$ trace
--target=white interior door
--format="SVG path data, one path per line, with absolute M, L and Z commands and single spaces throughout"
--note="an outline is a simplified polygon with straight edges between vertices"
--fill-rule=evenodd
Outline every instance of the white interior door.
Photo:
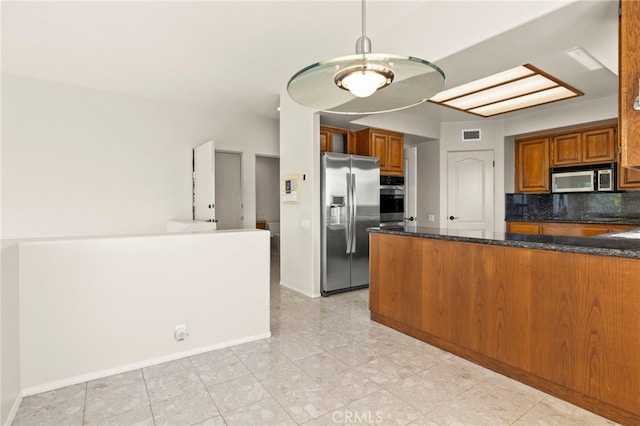
M 241 154 L 235 153 L 217 152 L 215 156 L 215 193 L 218 201 L 216 208 L 217 229 L 238 229 L 242 228 L 242 198 L 241 175 Z
M 467 151 L 463 152 L 448 152 L 448 192 L 447 227 L 451 229 L 470 229 L 486 231 L 494 231 L 494 155 L 493 151 Z
M 405 166 L 404 170 L 405 178 L 405 202 L 404 211 L 405 223 L 409 225 L 415 225 L 417 220 L 417 148 L 415 147 L 409 147 L 404 149 L 405 161 Z
M 193 162 L 194 186 L 193 190 L 194 214 L 194 220 L 199 221 L 204 221 L 216 223 L 215 188 L 215 146 L 213 141 L 209 141 L 193 149 Z

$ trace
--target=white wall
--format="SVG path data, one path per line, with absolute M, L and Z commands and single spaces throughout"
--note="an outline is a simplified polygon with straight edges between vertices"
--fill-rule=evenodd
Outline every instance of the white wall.
M 22 77 L 2 74 L 2 238 L 21 238 L 84 235 L 122 234 L 156 232 L 164 228 L 167 220 L 172 218 L 191 219 L 191 148 L 210 139 L 215 140 L 217 149 L 243 153 L 243 197 L 245 201 L 245 228 L 255 227 L 255 154 L 278 156 L 278 122 L 267 118 L 239 116 L 232 111 L 221 113 L 208 109 L 65 85 Z
M 418 165 L 417 170 L 417 225 L 425 227 L 440 227 L 440 159 L 439 155 L 440 147 L 438 141 L 427 141 L 416 145 L 417 149 L 417 161 Z M 434 214 L 434 222 L 428 222 L 428 214 Z
M 269 336 L 269 232 L 260 230 L 239 230 L 200 233 L 129 237 L 111 237 L 20 243 L 20 289 L 21 377 L 23 392 L 28 395 L 218 348 Z M 174 340 L 175 326 L 185 323 L 189 336 L 183 341 Z
M 504 168 L 504 187 L 505 193 L 513 193 L 515 190 L 515 150 L 514 137 L 509 136 L 505 138 L 505 145 Z
M 579 103 L 568 106 L 564 106 L 560 103 L 551 111 L 537 112 L 535 108 L 531 108 L 531 113 L 516 119 L 505 120 L 504 129 L 505 136 L 514 136 L 542 130 L 558 128 L 573 125 L 617 118 L 618 114 L 617 94 L 597 101 Z
M 278 121 L 262 117 L 249 117 L 230 111 L 219 112 L 208 109 L 72 86 L 18 76 L 2 74 L 1 123 L 2 150 L 0 168 L 2 204 L 0 234 L 3 240 L 48 237 L 153 233 L 164 230 L 168 219 L 191 219 L 191 149 L 203 142 L 214 138 L 218 149 L 243 153 L 242 169 L 245 228 L 255 228 L 255 155 L 279 156 Z M 13 372 L 19 371 L 18 350 L 14 342 L 18 334 L 17 284 L 12 285 L 3 268 L 2 275 L 0 344 L 1 392 L 0 421 L 4 423 L 19 386 Z
M 281 224 L 280 247 L 280 256 L 281 284 L 310 297 L 320 297 L 320 178 L 319 117 L 314 110 L 300 106 L 290 98 L 284 89 L 280 101 L 280 176 L 296 175 L 300 177 L 299 202 L 294 204 L 281 204 L 280 211 Z M 302 181 L 303 174 L 307 177 L 307 181 Z M 302 226 L 308 221 L 309 227 Z
M 256 218 L 270 222 L 280 222 L 280 162 L 279 158 L 259 156 L 256 159 Z

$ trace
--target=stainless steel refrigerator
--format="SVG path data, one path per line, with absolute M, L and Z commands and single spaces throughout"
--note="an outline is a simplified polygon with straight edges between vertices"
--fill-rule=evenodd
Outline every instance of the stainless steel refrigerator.
M 321 295 L 327 296 L 333 293 L 367 287 L 369 283 L 369 237 L 367 228 L 380 226 L 380 199 L 379 162 L 378 158 L 327 152 L 321 155 L 321 192 L 322 196 L 321 231 Z

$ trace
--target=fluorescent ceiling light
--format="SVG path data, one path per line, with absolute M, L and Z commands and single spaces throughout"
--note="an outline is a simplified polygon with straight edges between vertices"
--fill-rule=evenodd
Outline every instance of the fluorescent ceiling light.
M 481 116 L 486 117 L 583 95 L 584 94 L 529 64 L 527 64 L 450 89 L 440 92 L 428 100 L 431 102 Z
M 603 68 L 603 65 L 599 62 L 583 49 L 579 47 L 577 47 L 566 52 L 566 54 L 576 61 L 589 70 L 595 70 Z

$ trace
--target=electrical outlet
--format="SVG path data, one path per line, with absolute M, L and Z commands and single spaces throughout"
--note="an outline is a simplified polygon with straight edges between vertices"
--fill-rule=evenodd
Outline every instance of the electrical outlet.
M 435 215 L 433 214 L 428 214 L 428 221 L 431 222 L 435 222 Z
M 174 336 L 176 341 L 181 341 L 185 340 L 188 335 L 189 335 L 187 331 L 186 326 L 185 324 L 179 324 L 181 325 L 176 325 L 175 330 Z

